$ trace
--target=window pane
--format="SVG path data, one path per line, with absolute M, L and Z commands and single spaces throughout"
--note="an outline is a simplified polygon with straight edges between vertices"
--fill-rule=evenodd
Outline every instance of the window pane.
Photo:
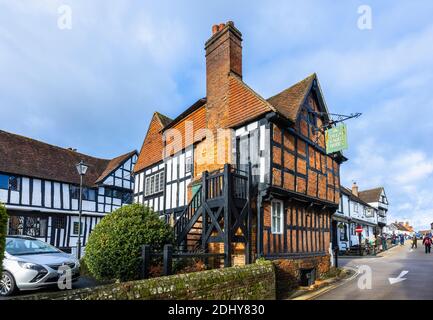
M 155 176 L 153 176 L 149 179 L 151 180 L 150 185 L 151 185 L 150 188 L 150 194 L 153 194 L 155 191 Z
M 0 175 L 0 189 L 8 189 L 9 185 L 9 176 L 1 174 Z
M 186 160 L 186 173 L 190 173 L 192 170 L 192 157 L 187 157 Z
M 163 191 L 164 189 L 164 172 L 161 172 L 160 177 L 160 191 Z
M 156 174 L 155 177 L 155 193 L 158 192 L 159 192 L 160 188 L 159 183 L 160 185 L 160 174 Z
M 150 192 L 150 179 L 148 176 L 145 181 L 146 181 L 145 190 L 145 195 L 148 196 Z
M 132 202 L 132 194 L 127 192 L 124 192 L 122 198 L 122 202 L 125 204 L 131 204 Z
M 9 188 L 13 191 L 19 191 L 20 189 L 20 180 L 19 178 L 14 176 L 10 176 L 9 179 Z

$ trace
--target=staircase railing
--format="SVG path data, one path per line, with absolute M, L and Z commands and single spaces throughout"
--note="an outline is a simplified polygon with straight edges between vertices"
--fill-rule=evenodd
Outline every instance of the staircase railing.
M 181 214 L 175 219 L 177 219 L 174 225 L 174 230 L 176 237 L 178 240 L 180 236 L 184 231 L 188 225 L 190 221 L 195 214 L 197 210 L 201 207 L 202 203 L 202 187 L 201 185 L 187 206 Z
M 249 176 L 247 172 L 236 169 L 230 165 L 226 165 L 224 168 L 211 172 L 203 171 L 201 184 L 191 200 L 182 212 L 176 219 L 174 226 L 174 230 L 177 243 L 181 244 L 186 240 L 186 236 L 194 225 L 201 218 L 198 216 L 203 214 L 202 231 L 207 229 L 208 218 L 206 212 L 197 212 L 202 208 L 203 204 L 209 201 L 224 201 L 225 197 L 249 201 L 249 195 L 250 191 L 249 186 Z M 198 240 L 198 244 L 202 240 Z

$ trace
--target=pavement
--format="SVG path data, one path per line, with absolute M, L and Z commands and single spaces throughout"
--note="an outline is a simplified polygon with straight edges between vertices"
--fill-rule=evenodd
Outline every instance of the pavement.
M 358 272 L 357 276 L 332 290 L 327 291 L 314 297 L 314 300 L 427 300 L 433 300 L 433 254 L 426 254 L 420 240 L 417 249 L 411 249 L 411 244 L 408 240 L 404 246 L 397 246 L 381 254 L 375 258 L 359 258 L 339 259 L 339 267 L 345 267 L 352 268 Z
M 37 290 L 25 291 L 21 291 L 17 292 L 14 296 L 10 297 L 1 297 L 0 295 L 0 300 L 7 300 L 13 298 L 24 298 L 27 296 L 43 293 L 61 291 L 55 286 L 53 287 L 45 288 Z M 77 289 L 97 286 L 98 284 L 94 279 L 86 276 L 81 276 L 77 281 L 72 284 L 72 289 Z

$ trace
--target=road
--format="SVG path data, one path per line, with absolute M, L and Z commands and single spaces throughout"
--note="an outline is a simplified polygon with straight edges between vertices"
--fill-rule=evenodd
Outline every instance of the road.
M 408 241 L 405 246 L 396 247 L 384 253 L 382 257 L 341 259 L 339 260 L 340 266 L 345 266 L 354 268 L 362 272 L 354 279 L 315 298 L 317 300 L 404 300 L 433 299 L 433 254 L 426 254 L 420 240 L 418 244 L 418 249 L 410 250 L 411 243 Z M 388 278 L 398 278 L 403 271 L 408 271 L 408 273 L 403 275 L 400 279 L 407 279 L 391 284 Z M 367 275 L 363 270 L 368 270 L 369 266 L 371 269 L 371 287 L 369 290 Z

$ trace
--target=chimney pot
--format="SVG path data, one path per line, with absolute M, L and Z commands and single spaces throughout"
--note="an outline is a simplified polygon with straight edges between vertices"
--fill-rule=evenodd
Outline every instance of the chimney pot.
M 358 191 L 358 187 L 356 183 L 357 182 L 353 182 L 352 189 L 352 194 L 354 194 L 357 198 L 359 195 Z
M 217 26 L 216 24 L 212 26 L 212 34 L 213 34 L 217 33 L 219 29 L 218 24 Z
M 225 24 L 224 23 L 220 23 L 219 26 L 219 31 L 223 30 L 225 26 Z

